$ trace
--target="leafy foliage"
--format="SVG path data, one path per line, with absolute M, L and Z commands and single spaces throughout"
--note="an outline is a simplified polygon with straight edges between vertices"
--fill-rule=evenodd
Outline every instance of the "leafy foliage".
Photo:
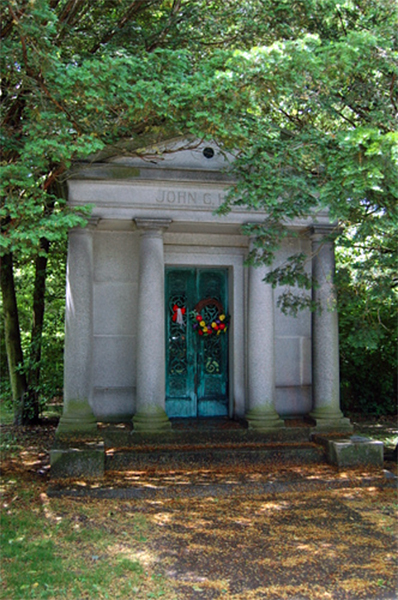
M 39 367 L 41 375 L 36 390 L 40 399 L 39 410 L 41 411 L 47 402 L 58 396 L 62 396 L 63 380 L 63 354 L 64 332 L 66 248 L 65 242 L 52 247 L 47 271 L 45 300 L 45 316 L 42 334 L 42 350 Z M 21 258 L 15 265 L 15 283 L 18 302 L 21 339 L 25 359 L 21 369 L 26 376 L 36 365 L 31 362 L 30 355 L 32 320 L 31 300 L 33 292 L 35 271 L 33 259 Z M 10 386 L 7 378 L 3 375 L 0 386 L 0 397 L 7 406 L 12 404 Z M 0 350 L 0 369 L 3 374 L 7 373 L 6 354 L 4 343 L 4 325 L 1 321 L 0 328 L 1 343 Z
M 338 263 L 337 280 L 339 296 L 340 350 L 343 407 L 348 410 L 372 414 L 396 414 L 398 360 L 396 351 L 398 334 L 396 316 L 398 309 L 398 297 L 392 288 L 396 285 L 396 272 L 391 259 L 398 243 L 398 230 L 394 227 L 389 231 L 379 232 L 367 238 L 366 245 L 357 244 L 356 230 L 347 231 L 344 242 L 338 250 Z

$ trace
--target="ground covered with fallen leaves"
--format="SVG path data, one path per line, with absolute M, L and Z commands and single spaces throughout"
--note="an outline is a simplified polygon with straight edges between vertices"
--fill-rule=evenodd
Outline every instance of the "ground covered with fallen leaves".
M 38 598 L 83 600 L 100 599 L 140 600 L 154 598 L 169 600 L 215 600 L 221 598 L 236 600 L 284 599 L 293 600 L 353 600 L 357 599 L 392 600 L 397 597 L 397 490 L 392 486 L 382 486 L 380 473 L 358 469 L 340 472 L 326 465 L 288 466 L 270 465 L 250 470 L 243 465 L 241 469 L 207 468 L 189 472 L 157 472 L 152 469 L 109 476 L 101 483 L 88 483 L 94 489 L 113 486 L 119 489 L 122 485 L 154 491 L 139 498 L 52 497 L 49 493 L 50 486 L 48 453 L 54 434 L 54 426 L 49 425 L 39 428 L 27 428 L 18 432 L 9 426 L 3 430 L 2 480 L 1 489 L 2 548 L 0 597 L 5 600 Z M 262 493 L 259 482 L 282 484 L 275 492 Z M 202 485 L 201 495 L 182 492 L 196 485 Z M 87 487 L 87 482 L 68 482 L 77 489 Z M 390 462 L 387 466 L 393 472 L 396 466 Z M 225 494 L 213 493 L 220 489 L 228 490 Z M 317 480 L 324 485 L 311 486 Z

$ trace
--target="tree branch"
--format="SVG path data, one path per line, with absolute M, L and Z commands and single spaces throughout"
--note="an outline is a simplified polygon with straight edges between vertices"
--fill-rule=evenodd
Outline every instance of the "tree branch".
M 93 54 L 98 51 L 100 47 L 110 41 L 114 35 L 122 29 L 131 19 L 135 15 L 144 10 L 154 3 L 154 0 L 135 0 L 130 6 L 127 10 L 124 16 L 120 19 L 115 28 L 107 32 L 93 47 L 89 52 Z
M 36 81 L 44 93 L 57 108 L 66 115 L 71 122 L 74 126 L 79 135 L 81 133 L 81 129 L 77 123 L 64 106 L 54 98 L 44 83 L 42 75 L 33 71 L 29 64 L 25 37 L 20 33 L 20 39 L 22 47 L 23 60 L 24 62 L 27 75 Z M 10 11 L 13 16 L 14 21 L 16 26 L 19 26 L 20 23 L 16 15 L 11 6 L 9 7 Z
M 345 96 L 340 92 L 336 94 L 339 99 L 343 101 L 348 108 L 367 123 L 371 122 L 369 115 L 369 109 L 363 109 L 359 107 L 348 102 Z M 373 124 L 378 126 L 383 132 L 387 133 L 391 130 L 382 123 L 378 122 Z
M 43 190 L 46 191 L 50 188 L 51 185 L 55 182 L 59 175 L 60 175 L 66 171 L 66 167 L 63 164 L 53 171 L 51 171 L 47 177 L 47 178 L 43 185 Z
M 12 18 L 1 28 L 0 37 L 0 39 L 4 39 L 8 37 L 12 31 L 13 28 L 15 24 L 14 19 Z M 60 0 L 52 0 L 49 2 L 49 6 L 52 10 L 56 8 L 59 3 Z M 25 5 L 23 9 L 19 9 L 19 16 L 22 17 L 25 13 L 28 2 L 25 1 Z M 12 10 L 9 3 L 10 12 L 12 12 Z
M 74 20 L 78 14 L 81 8 L 86 2 L 86 0 L 70 0 L 61 11 L 58 17 L 59 22 L 65 24 L 73 25 L 75 21 Z M 57 37 L 59 38 L 60 32 Z
M 173 5 L 170 11 L 170 13 L 165 26 L 157 35 L 155 41 L 147 47 L 147 52 L 153 52 L 160 44 L 164 39 L 165 36 L 170 29 L 173 22 L 175 16 L 181 8 L 181 0 L 174 0 Z

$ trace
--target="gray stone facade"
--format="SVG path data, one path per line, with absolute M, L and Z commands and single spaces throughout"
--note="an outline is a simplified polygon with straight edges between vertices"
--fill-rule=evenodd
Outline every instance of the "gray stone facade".
M 73 207 L 93 203 L 91 224 L 85 229 L 70 232 L 67 284 L 65 372 L 65 407 L 58 431 L 73 431 L 77 418 L 81 428 L 89 430 L 96 421 L 118 422 L 133 419 L 134 427 L 146 432 L 170 427 L 165 408 L 165 374 L 164 271 L 166 267 L 222 268 L 228 271 L 230 325 L 229 338 L 229 417 L 247 417 L 250 427 L 266 430 L 283 426 L 281 418 L 312 413 L 315 419 L 332 428 L 347 425 L 340 411 L 338 392 L 338 345 L 337 314 L 330 302 L 333 248 L 329 245 L 315 254 L 313 269 L 328 274 L 318 293 L 319 302 L 329 305 L 314 319 L 309 312 L 303 312 L 296 318 L 283 315 L 277 307 L 278 290 L 274 290 L 262 281 L 263 271 L 243 266 L 251 240 L 240 232 L 242 224 L 262 219 L 261 213 L 249 213 L 246 209 L 234 210 L 227 216 L 216 216 L 214 211 L 222 201 L 231 180 L 225 172 L 228 161 L 214 145 L 215 156 L 206 159 L 201 145 L 188 149 L 178 141 L 168 145 L 174 152 L 139 158 L 121 158 L 81 165 L 68 181 L 68 201 Z M 291 228 L 302 233 L 301 237 L 286 239 L 276 260 L 302 250 L 310 252 L 312 220 L 296 221 Z M 327 214 L 317 214 L 317 228 L 312 231 L 313 244 L 320 244 L 322 235 L 330 229 Z M 75 406 L 81 406 L 86 417 L 82 420 Z M 92 416 L 87 414 L 87 407 L 91 407 Z

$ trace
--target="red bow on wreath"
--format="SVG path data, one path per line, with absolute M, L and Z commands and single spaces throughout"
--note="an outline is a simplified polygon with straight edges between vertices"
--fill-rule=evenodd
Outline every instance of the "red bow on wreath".
M 179 307 L 175 304 L 173 307 L 173 312 L 172 321 L 182 326 L 184 324 L 184 320 L 183 316 L 186 312 L 186 308 L 184 307 Z

